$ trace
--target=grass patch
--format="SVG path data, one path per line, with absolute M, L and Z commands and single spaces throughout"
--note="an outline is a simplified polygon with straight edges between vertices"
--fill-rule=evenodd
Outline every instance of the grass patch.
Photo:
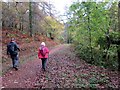
M 98 82 L 97 78 L 93 77 L 89 79 L 89 83 L 92 84 L 97 84 Z
M 87 74 L 81 74 L 80 76 L 84 78 L 85 78 L 89 75 Z
M 15 34 L 8 34 L 7 36 L 11 38 L 14 37 L 18 36 Z

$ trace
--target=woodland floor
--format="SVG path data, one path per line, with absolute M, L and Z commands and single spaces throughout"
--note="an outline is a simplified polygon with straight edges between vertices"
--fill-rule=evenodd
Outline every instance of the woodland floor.
M 82 88 L 80 87 L 87 88 L 107 88 L 111 87 L 114 88 L 118 88 L 119 84 L 118 72 L 108 70 L 97 66 L 91 65 L 82 60 L 75 55 L 74 50 L 72 46 L 67 44 L 64 44 L 56 46 L 50 50 L 50 53 L 49 58 L 47 64 L 47 71 L 45 71 L 45 72 L 41 70 L 41 60 L 38 59 L 37 55 L 32 58 L 31 60 L 27 60 L 24 64 L 21 64 L 18 71 L 16 71 L 13 69 L 12 68 L 7 71 L 8 72 L 3 74 L 5 75 L 2 75 L 2 88 Z

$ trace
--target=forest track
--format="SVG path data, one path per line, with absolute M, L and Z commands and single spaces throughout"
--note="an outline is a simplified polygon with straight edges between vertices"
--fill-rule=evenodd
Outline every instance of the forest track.
M 19 70 L 17 71 L 16 71 L 12 69 L 10 70 L 2 76 L 2 88 L 82 88 L 80 87 L 89 88 L 107 88 L 111 87 L 113 88 L 117 88 L 119 83 L 118 73 L 117 72 L 109 71 L 106 69 L 92 65 L 89 64 L 82 60 L 77 57 L 76 56 L 74 50 L 72 46 L 67 44 L 62 44 L 64 45 L 59 45 L 53 48 L 50 52 L 49 58 L 47 64 L 47 71 L 45 72 L 41 70 L 41 59 L 40 61 L 37 57 L 33 60 L 31 60 L 20 66 Z

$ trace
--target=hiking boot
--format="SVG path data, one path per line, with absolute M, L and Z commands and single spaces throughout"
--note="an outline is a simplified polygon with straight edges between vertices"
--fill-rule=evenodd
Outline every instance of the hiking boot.
M 17 72 L 18 68 L 16 67 L 14 67 Z
M 46 69 L 44 68 L 41 69 L 44 71 L 46 71 Z
M 46 71 L 45 67 L 43 70 Z

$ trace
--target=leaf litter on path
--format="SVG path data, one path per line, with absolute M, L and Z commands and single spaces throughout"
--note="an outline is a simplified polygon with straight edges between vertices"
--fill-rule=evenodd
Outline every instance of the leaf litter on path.
M 71 45 L 64 44 L 54 48 L 50 51 L 50 55 L 47 64 L 47 71 L 45 71 L 45 72 L 41 70 L 41 60 L 40 60 L 37 58 L 31 61 L 29 61 L 25 64 L 20 67 L 20 70 L 16 71 L 12 71 L 12 73 L 9 72 L 4 75 L 2 81 L 3 79 L 3 86 L 1 87 L 10 88 L 82 88 L 80 87 L 89 88 L 110 88 L 108 87 L 116 88 L 118 87 L 118 83 L 117 80 L 119 80 L 119 79 L 116 74 L 118 73 L 110 71 L 109 71 L 103 68 L 101 68 L 97 66 L 91 65 L 82 60 L 75 55 L 73 47 L 69 46 Z M 14 82 L 9 82 L 12 81 Z M 28 68 L 25 68 L 26 67 Z

